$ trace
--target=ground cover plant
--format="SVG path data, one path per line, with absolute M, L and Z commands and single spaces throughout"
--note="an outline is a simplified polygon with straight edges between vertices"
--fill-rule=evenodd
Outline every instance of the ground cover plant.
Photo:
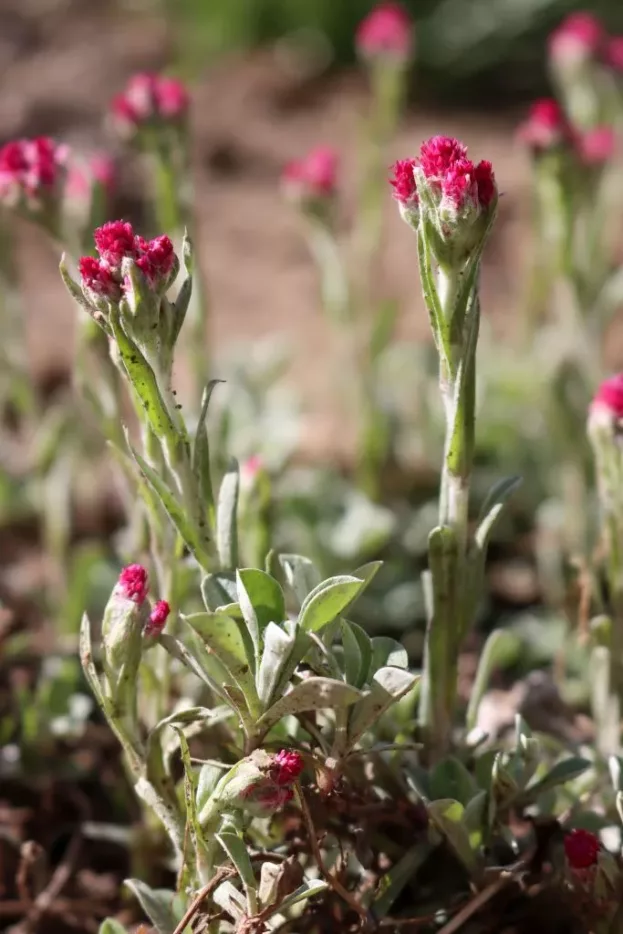
M 620 157 L 623 105 L 621 42 L 588 13 L 572 14 L 552 35 L 547 53 L 555 96 L 536 103 L 517 132 L 534 172 L 534 264 L 519 347 L 494 339 L 481 303 L 480 263 L 493 240 L 505 183 L 492 163 L 440 130 L 388 167 L 388 150 L 401 117 L 418 32 L 403 8 L 384 2 L 361 21 L 354 43 L 370 87 L 370 106 L 362 128 L 360 185 L 351 227 L 338 226 L 339 154 L 323 144 L 283 169 L 282 184 L 317 268 L 321 309 L 332 329 L 338 406 L 355 430 L 352 468 L 346 473 L 294 463 L 291 430 L 296 414 L 279 393 L 280 362 L 256 371 L 243 363 L 229 369 L 207 342 L 210 286 L 197 267 L 198 236 L 189 159 L 188 91 L 179 80 L 150 72 L 136 75 L 112 104 L 108 122 L 137 154 L 150 212 L 141 225 L 110 218 L 111 165 L 101 158 L 85 166 L 64 144 L 45 137 L 11 141 L 0 150 L 0 190 L 5 238 L 0 271 L 6 325 L 2 393 L 7 433 L 30 467 L 18 486 L 10 469 L 4 477 L 10 509 L 40 518 L 54 574 L 26 608 L 53 617 L 58 636 L 49 660 L 12 687 L 3 719 L 3 773 L 24 784 L 37 771 L 63 776 L 84 811 L 57 870 L 42 884 L 41 853 L 31 846 L 14 853 L 16 894 L 5 914 L 24 915 L 21 930 L 40 930 L 59 914 L 66 928 L 116 934 L 149 924 L 159 933 L 351 930 L 617 932 L 623 928 L 621 699 L 623 695 L 623 498 L 623 375 L 607 373 L 603 349 L 621 300 Z M 20 292 L 13 262 L 12 218 L 19 214 L 46 231 L 76 316 L 75 390 L 45 409 L 26 376 L 20 327 Z M 384 206 L 390 199 L 401 214 L 430 321 L 431 345 L 423 350 L 395 338 L 396 303 L 377 293 L 375 276 L 384 234 Z M 114 916 L 75 897 L 60 901 L 84 839 L 96 837 L 123 849 L 125 905 Z M 86 550 L 73 539 L 72 489 L 101 460 L 108 465 L 116 493 L 115 533 Z M 489 546 L 518 555 L 527 528 L 538 597 L 529 611 L 502 619 L 491 608 Z M 99 768 L 116 776 L 106 818 L 93 817 L 75 789 Z M 436 482 L 423 492 L 408 484 L 413 448 L 425 452 Z M 7 657 L 22 666 L 25 634 L 2 631 Z M 415 371 L 407 381 L 396 361 L 407 356 Z

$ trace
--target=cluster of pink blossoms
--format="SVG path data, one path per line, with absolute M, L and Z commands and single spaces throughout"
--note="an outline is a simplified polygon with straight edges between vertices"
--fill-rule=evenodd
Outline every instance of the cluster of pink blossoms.
M 121 572 L 118 581 L 117 587 L 122 596 L 141 607 L 145 601 L 149 590 L 148 575 L 146 569 L 140 564 L 127 565 Z M 160 634 L 170 613 L 170 606 L 166 600 L 159 600 L 154 604 L 144 631 L 145 635 L 152 636 Z
M 413 29 L 411 21 L 405 9 L 399 4 L 389 0 L 376 6 L 360 24 L 356 32 L 355 43 L 358 54 L 363 58 L 388 58 L 398 62 L 406 62 L 411 58 L 413 51 Z
M 22 139 L 9 142 L 0 149 L 0 200 L 11 207 L 18 206 L 23 200 L 31 204 L 56 195 L 64 179 L 68 150 L 66 146 L 60 146 L 48 137 L 38 137 L 34 139 Z
M 616 133 L 613 127 L 605 125 L 581 132 L 572 126 L 561 106 L 555 99 L 543 98 L 534 102 L 527 118 L 518 130 L 518 138 L 536 153 L 547 152 L 560 147 L 567 147 L 575 152 L 582 162 L 588 165 L 602 165 L 611 159 L 615 151 L 617 143 Z
M 623 421 L 623 372 L 608 378 L 602 382 L 591 404 L 591 415 L 598 417 L 602 414 L 614 420 L 619 421 Z
M 576 67 L 590 61 L 598 61 L 617 71 L 623 71 L 623 36 L 609 36 L 598 18 L 588 11 L 570 14 L 550 36 L 549 45 L 550 59 L 555 66 L 566 67 Z
M 107 223 L 95 231 L 94 238 L 99 258 L 89 257 L 82 257 L 79 262 L 79 269 L 83 288 L 87 294 L 112 300 L 118 302 L 125 288 L 121 270 L 123 259 L 131 258 L 153 288 L 157 289 L 167 282 L 175 263 L 175 254 L 172 242 L 165 234 L 149 241 L 135 234 L 130 223 L 120 220 Z
M 457 140 L 449 137 L 435 136 L 422 144 L 418 158 L 397 161 L 393 167 L 394 177 L 389 181 L 394 190 L 394 197 L 404 207 L 411 210 L 418 206 L 418 198 L 415 171 L 418 167 L 423 173 L 430 189 L 448 202 L 459 212 L 470 204 L 487 210 L 496 195 L 496 183 L 491 163 L 484 160 L 475 165 L 467 156 L 467 148 Z
M 111 113 L 114 121 L 123 132 L 134 131 L 146 124 L 156 121 L 163 123 L 174 123 L 183 121 L 186 117 L 189 105 L 189 95 L 183 83 L 176 79 L 145 72 L 133 75 L 123 92 L 114 98 L 111 105 Z

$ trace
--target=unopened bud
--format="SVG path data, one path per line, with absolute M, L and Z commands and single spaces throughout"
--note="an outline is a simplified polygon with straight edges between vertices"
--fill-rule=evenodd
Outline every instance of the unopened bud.
M 106 668 L 114 678 L 124 665 L 135 664 L 138 669 L 141 649 L 141 636 L 147 615 L 144 605 L 148 590 L 148 577 L 145 568 L 137 564 L 126 566 L 122 571 L 104 612 L 102 627 L 102 635 Z

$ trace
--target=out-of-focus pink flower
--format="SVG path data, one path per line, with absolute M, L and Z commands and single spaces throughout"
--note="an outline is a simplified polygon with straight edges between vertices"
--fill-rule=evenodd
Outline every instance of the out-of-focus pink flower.
M 138 564 L 132 564 L 124 568 L 119 576 L 118 585 L 120 591 L 126 598 L 133 601 L 139 606 L 143 603 L 147 595 L 148 589 L 148 577 L 146 569 L 142 566 Z
M 302 756 L 297 751 L 287 750 L 282 750 L 274 756 L 271 768 L 271 778 L 280 786 L 285 786 L 293 784 L 298 778 L 303 770 L 304 766 L 304 762 Z
M 282 183 L 287 194 L 300 201 L 315 201 L 329 198 L 335 193 L 339 158 L 337 152 L 329 146 L 319 146 L 312 150 L 304 158 L 292 161 L 286 165 L 282 175 Z
M 398 2 L 383 2 L 374 8 L 361 22 L 356 33 L 355 42 L 358 54 L 364 58 L 386 57 L 400 62 L 409 60 L 413 52 L 414 31 L 412 22 L 407 12 Z
M 569 866 L 572 870 L 588 870 L 597 863 L 601 845 L 599 839 L 594 833 L 581 829 L 575 829 L 566 835 L 564 842 L 565 855 Z
M 84 202 L 89 200 L 95 184 L 100 185 L 108 197 L 113 194 L 116 182 L 116 168 L 114 160 L 105 153 L 97 153 L 90 158 L 80 162 L 72 161 L 68 167 L 67 188 L 68 197 L 78 202 Z
M 150 614 L 148 622 L 145 628 L 145 636 L 151 636 L 159 635 L 163 630 L 170 612 L 170 604 L 165 600 L 160 600 L 155 603 Z
M 134 75 L 129 81 L 124 91 L 116 96 L 111 103 L 111 114 L 119 129 L 125 132 L 134 132 L 144 125 L 153 122 L 173 123 L 183 121 L 187 115 L 189 104 L 189 95 L 183 83 L 176 79 L 147 72 Z
M 58 194 L 58 189 L 63 180 L 68 151 L 66 146 L 57 145 L 53 140 L 47 137 L 40 137 L 33 139 L 22 139 L 9 142 L 0 149 L 0 200 L 10 206 L 16 206 L 23 200 L 30 202 L 38 202 Z
M 547 151 L 570 140 L 571 136 L 571 131 L 566 117 L 558 102 L 552 98 L 544 98 L 536 101 L 532 104 L 527 120 L 518 128 L 518 136 L 519 140 L 537 152 Z
M 587 164 L 597 166 L 602 165 L 611 160 L 615 153 L 617 146 L 617 137 L 614 128 L 610 126 L 599 126 L 579 135 L 576 141 L 577 150 L 582 161 Z
M 588 61 L 600 57 L 606 39 L 606 35 L 602 25 L 597 17 L 587 11 L 570 14 L 551 35 L 549 39 L 549 52 L 551 61 L 555 66 L 566 67 L 576 67 Z
M 623 36 L 616 36 L 608 38 L 604 52 L 604 60 L 607 65 L 617 72 L 623 72 Z
M 623 420 L 623 373 L 619 373 L 603 381 L 600 386 L 590 406 L 591 415 L 596 414 L 598 415 L 602 413 L 616 420 Z
M 128 289 L 128 283 L 122 279 L 122 265 L 124 259 L 132 259 L 144 275 L 151 287 L 156 290 L 166 286 L 176 263 L 176 257 L 173 245 L 169 237 L 164 234 L 149 241 L 135 234 L 131 224 L 125 221 L 110 221 L 94 231 L 94 239 L 99 258 L 83 257 L 79 264 L 82 286 L 90 293 L 118 301 L 122 293 Z
M 490 162 L 482 161 L 476 165 L 468 159 L 466 147 L 454 138 L 438 136 L 431 138 L 422 144 L 418 164 L 424 175 L 430 188 L 438 191 L 459 213 L 470 203 L 486 209 L 493 199 L 497 190 L 493 170 Z

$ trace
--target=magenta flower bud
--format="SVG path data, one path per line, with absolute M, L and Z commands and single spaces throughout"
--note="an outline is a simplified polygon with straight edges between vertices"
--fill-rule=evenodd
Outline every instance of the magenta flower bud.
M 96 305 L 100 298 L 114 302 L 118 302 L 121 297 L 121 288 L 108 266 L 101 260 L 89 256 L 79 259 L 79 269 L 83 291 Z
M 596 865 L 601 849 L 599 838 L 593 833 L 582 829 L 575 829 L 566 835 L 564 843 L 565 856 L 570 869 L 584 871 Z
M 136 265 L 143 273 L 150 284 L 157 288 L 168 282 L 176 262 L 176 256 L 172 242 L 168 236 L 162 235 L 149 241 L 139 237 L 135 238 L 135 246 L 140 252 L 136 261 Z
M 300 753 L 290 750 L 282 750 L 274 756 L 271 767 L 270 774 L 271 779 L 276 782 L 278 786 L 285 786 L 290 785 L 297 781 L 304 767 L 304 761 Z
M 155 636 L 160 635 L 164 628 L 168 617 L 170 613 L 170 604 L 165 600 L 160 600 L 155 603 L 151 612 L 146 626 L 144 632 L 145 636 Z
M 619 373 L 602 382 L 591 404 L 589 414 L 589 424 L 593 422 L 603 424 L 623 422 L 623 373 Z
M 186 87 L 178 79 L 163 77 L 158 80 L 156 91 L 156 96 L 159 116 L 164 119 L 179 120 L 185 118 L 189 107 L 189 96 Z
M 416 229 L 419 217 L 419 204 L 415 176 L 415 169 L 418 161 L 414 159 L 397 160 L 392 167 L 393 177 L 389 180 L 393 190 L 393 196 L 398 203 L 401 215 L 410 225 Z
M 585 164 L 595 166 L 602 166 L 612 160 L 617 148 L 617 139 L 615 129 L 610 126 L 598 126 L 584 133 L 578 135 L 576 142 L 577 151 L 581 159 Z
M 119 590 L 125 598 L 131 600 L 140 607 L 146 598 L 148 591 L 148 575 L 146 569 L 141 565 L 135 563 L 124 568 L 119 576 L 118 585 Z
M 604 61 L 612 70 L 618 73 L 623 73 L 623 36 L 617 36 L 608 38 L 604 52 Z
M 121 221 L 110 221 L 94 231 L 94 239 L 96 248 L 102 260 L 113 272 L 118 273 L 121 267 L 122 260 L 126 257 L 135 258 L 137 252 L 134 233 L 132 226 L 129 222 Z
M 551 150 L 569 142 L 571 138 L 571 130 L 565 114 L 557 101 L 551 98 L 546 98 L 535 101 L 531 108 L 527 119 L 518 129 L 518 139 L 533 150 L 535 154 Z
M 333 197 L 335 193 L 339 158 L 337 152 L 329 146 L 319 146 L 312 150 L 304 158 L 291 161 L 285 168 L 282 175 L 282 182 L 285 193 L 295 201 L 303 205 L 311 203 L 327 201 Z
M 25 210 L 30 213 L 39 213 L 56 208 L 65 182 L 68 147 L 56 144 L 51 138 L 39 137 L 34 139 L 22 139 L 9 142 L 0 149 L 0 201 L 7 207 Z
M 566 70 L 574 70 L 599 57 L 606 40 L 605 32 L 599 20 L 589 12 L 578 12 L 568 16 L 562 23 L 551 35 L 549 41 L 549 51 L 550 59 L 554 67 Z
M 358 55 L 365 59 L 385 58 L 400 63 L 407 63 L 413 55 L 414 37 L 413 25 L 407 11 L 397 2 L 382 2 L 363 19 L 356 32 L 355 43 Z

